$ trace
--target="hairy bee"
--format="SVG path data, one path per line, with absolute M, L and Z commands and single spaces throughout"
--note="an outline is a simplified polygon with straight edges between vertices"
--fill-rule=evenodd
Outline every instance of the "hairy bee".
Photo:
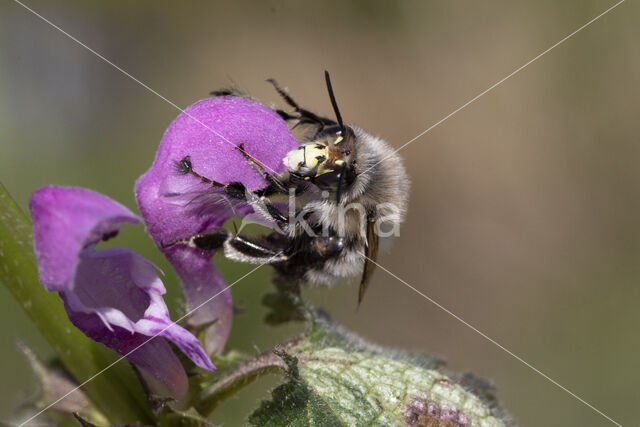
M 361 276 L 358 303 L 362 300 L 375 265 L 380 237 L 395 233 L 406 212 L 409 188 L 409 181 L 401 159 L 384 140 L 370 135 L 358 127 L 344 124 L 333 93 L 329 75 L 325 72 L 326 83 L 336 120 L 317 115 L 301 107 L 273 80 L 269 80 L 293 111 L 275 110 L 293 128 L 301 127 L 306 131 L 299 140 L 300 146 L 287 154 L 283 161 L 288 171 L 278 176 L 271 174 L 255 159 L 238 146 L 245 157 L 263 176 L 269 184 L 267 188 L 254 192 L 248 192 L 241 183 L 219 184 L 211 181 L 212 185 L 222 187 L 226 196 L 248 202 L 257 211 L 277 224 L 280 230 L 257 238 L 251 238 L 220 228 L 163 245 L 186 244 L 205 250 L 223 249 L 227 258 L 244 262 L 273 265 L 283 281 L 296 285 L 303 283 L 330 285 L 343 278 Z M 295 218 L 286 217 L 269 198 L 277 194 L 288 194 L 303 199 L 304 203 L 297 209 Z M 201 180 L 207 180 L 193 169 L 188 157 L 177 161 L 178 173 L 194 175 Z M 211 93 L 215 96 L 242 96 L 227 90 Z

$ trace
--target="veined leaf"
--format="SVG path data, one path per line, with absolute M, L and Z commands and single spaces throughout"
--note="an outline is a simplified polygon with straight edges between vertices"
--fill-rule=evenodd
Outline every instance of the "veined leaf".
M 286 366 L 287 382 L 273 390 L 271 400 L 263 403 L 249 418 L 249 423 L 258 426 L 292 425 L 297 426 L 413 425 L 418 426 L 505 426 L 499 410 L 487 399 L 482 399 L 441 371 L 441 363 L 430 357 L 417 358 L 398 352 L 389 352 L 365 342 L 353 335 L 320 319 L 306 336 L 284 352 L 278 352 Z

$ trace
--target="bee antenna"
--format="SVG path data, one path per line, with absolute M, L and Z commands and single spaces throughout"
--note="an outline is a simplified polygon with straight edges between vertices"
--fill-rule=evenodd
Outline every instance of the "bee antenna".
M 344 135 L 344 125 L 342 119 L 333 91 L 329 73 L 326 69 L 325 71 L 325 78 L 328 91 L 332 106 L 334 110 L 338 124 L 340 125 L 340 127 Z

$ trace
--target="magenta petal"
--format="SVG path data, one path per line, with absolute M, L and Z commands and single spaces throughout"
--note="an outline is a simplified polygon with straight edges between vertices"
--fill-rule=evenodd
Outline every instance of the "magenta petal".
M 216 97 L 197 102 L 177 117 L 164 134 L 154 162 L 149 170 L 137 180 L 135 188 L 137 202 L 148 231 L 157 245 L 193 235 L 221 225 L 231 216 L 243 216 L 252 211 L 245 205 L 227 199 L 209 185 L 189 174 L 176 173 L 176 163 L 189 156 L 194 171 L 210 179 L 221 183 L 240 182 L 252 190 L 264 187 L 267 183 L 247 161 L 236 147 L 242 143 L 245 151 L 262 163 L 267 170 L 281 173 L 285 169 L 282 160 L 288 152 L 298 146 L 284 121 L 272 110 L 258 103 L 239 97 Z M 211 262 L 212 254 L 188 247 L 176 245 L 163 251 L 181 278 L 188 310 L 192 310 L 210 299 L 188 319 L 192 325 L 197 326 L 215 321 L 207 331 L 205 344 L 209 354 L 222 351 L 231 327 L 232 311 L 231 297 L 222 278 Z
M 69 318 L 74 325 L 92 339 L 105 345 L 131 361 L 142 373 L 149 387 L 155 394 L 172 396 L 178 399 L 184 396 L 188 389 L 188 381 L 185 371 L 177 357 L 163 338 L 157 337 L 150 340 L 149 336 L 138 333 L 133 334 L 126 330 L 119 327 L 108 329 L 102 320 L 96 314 L 89 314 L 73 311 L 67 303 L 65 297 L 61 295 L 65 303 Z
M 33 221 L 34 247 L 38 262 L 40 282 L 48 291 L 59 291 L 71 289 L 79 255 L 83 248 L 98 242 L 104 237 L 117 233 L 121 222 L 138 223 L 140 219 L 124 206 L 103 195 L 81 188 L 49 186 L 38 189 L 30 198 L 29 205 Z
M 232 325 L 233 309 L 231 294 L 222 276 L 211 261 L 212 255 L 189 247 L 176 247 L 171 250 L 165 251 L 165 255 L 175 268 L 177 273 L 181 279 L 185 299 L 187 303 L 187 311 L 191 313 L 188 319 L 189 324 L 195 327 L 211 324 L 205 330 L 204 344 L 208 354 L 220 354 L 223 350 Z
M 101 319 L 107 328 L 120 327 L 132 333 L 138 333 L 150 336 L 160 335 L 173 342 L 201 368 L 213 371 L 215 368 L 195 337 L 189 332 L 171 321 L 167 307 L 162 297 L 166 292 L 164 285 L 158 276 L 152 263 L 140 255 L 126 248 L 112 248 L 103 250 L 83 253 L 82 260 L 78 268 L 75 290 L 64 293 L 66 301 L 71 309 L 77 312 L 94 313 Z
M 170 340 L 200 367 L 211 371 L 216 370 L 196 337 L 183 328 L 172 323 L 162 295 L 166 292 L 153 264 L 140 255 L 126 248 L 113 248 L 95 251 L 94 248 L 99 241 L 116 234 L 120 222 L 139 222 L 138 218 L 123 206 L 102 195 L 80 188 L 46 187 L 33 194 L 30 203 L 34 224 L 34 245 L 37 253 L 39 273 L 45 288 L 59 292 L 71 322 L 88 336 L 126 357 L 139 368 L 154 393 L 179 398 L 186 394 L 188 383 L 184 368 L 166 341 Z
M 164 388 L 171 396 L 180 397 L 186 392 L 187 382 L 182 366 L 162 337 L 171 341 L 199 367 L 213 372 L 215 368 L 195 336 L 170 320 L 168 310 L 162 297 L 165 289 L 152 264 L 140 255 L 126 248 L 112 248 L 99 251 L 88 250 L 82 253 L 75 280 L 76 285 L 72 291 L 60 292 L 72 323 L 88 336 L 106 345 L 126 357 Z M 144 342 L 155 336 L 150 342 Z

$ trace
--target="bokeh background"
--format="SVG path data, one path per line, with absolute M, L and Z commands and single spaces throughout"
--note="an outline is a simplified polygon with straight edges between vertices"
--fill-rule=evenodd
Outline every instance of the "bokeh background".
M 640 5 L 629 0 L 401 151 L 413 183 L 408 218 L 392 250 L 379 256 L 381 264 L 624 425 L 637 424 L 640 393 L 640 309 L 640 49 Z M 344 118 L 398 147 L 612 5 L 615 1 L 354 1 L 300 2 L 28 1 L 28 5 L 181 107 L 207 96 L 208 91 L 232 84 L 266 103 L 281 101 L 264 79 L 275 77 L 307 108 L 332 115 L 321 72 L 328 68 Z M 88 187 L 106 194 L 134 209 L 133 182 L 149 166 L 163 132 L 179 111 L 10 0 L 0 2 L 0 178 L 24 209 L 33 190 L 50 183 Z M 521 425 L 609 425 L 602 417 L 379 269 L 361 308 L 356 312 L 356 285 L 308 290 L 307 295 L 350 329 L 381 345 L 432 353 L 446 359 L 452 371 L 470 371 L 495 383 L 501 402 Z M 34 379 L 14 340 L 21 339 L 45 358 L 53 353 L 7 291 L 0 287 L 0 419 L 9 419 L 13 407 L 33 392 Z M 297 330 L 295 326 L 275 329 L 262 325 L 261 296 L 270 289 L 268 267 L 233 287 L 235 302 L 244 309 L 236 319 L 230 345 L 251 352 L 263 351 Z M 212 419 L 223 425 L 237 425 L 279 379 L 274 377 L 250 387 L 216 411 Z M 168 300 L 175 311 L 181 295 L 172 273 L 141 228 L 126 227 L 118 241 L 147 255 L 167 271 Z M 228 280 L 235 280 L 252 267 L 216 259 Z

